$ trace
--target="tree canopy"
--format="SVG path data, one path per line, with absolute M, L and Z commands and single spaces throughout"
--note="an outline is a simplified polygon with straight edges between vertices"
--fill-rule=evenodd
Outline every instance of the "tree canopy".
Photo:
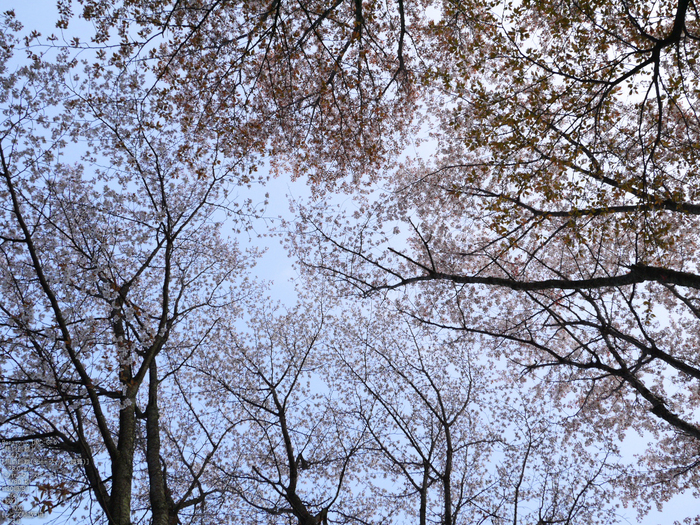
M 698 485 L 700 427 L 695 406 L 700 390 L 698 227 L 698 141 L 700 12 L 692 1 L 408 1 L 269 2 L 61 0 L 58 37 L 23 32 L 9 11 L 0 37 L 2 198 L 0 238 L 1 438 L 7 443 L 39 443 L 51 461 L 33 460 L 29 475 L 37 509 L 65 508 L 96 523 L 380 523 L 565 523 L 610 523 L 623 518 L 619 506 L 633 505 L 641 514 Z M 254 268 L 255 250 L 246 252 L 230 235 L 244 234 L 263 211 L 245 196 L 248 187 L 265 181 L 264 163 L 279 177 L 305 177 L 313 191 L 310 201 L 296 203 L 286 241 L 301 270 L 299 302 L 275 308 Z M 636 433 L 654 441 L 631 462 L 621 454 L 624 438 Z M 93 34 L 72 35 L 78 17 L 92 24 Z M 2 503 L 7 516 L 22 506 L 11 493 Z
M 439 33 L 446 43 L 434 71 L 441 91 L 433 108 L 440 123 L 438 152 L 429 162 L 408 162 L 387 179 L 383 197 L 366 205 L 361 222 L 338 215 L 331 228 L 322 219 L 329 211 L 308 209 L 300 248 L 311 268 L 321 270 L 362 293 L 406 294 L 405 311 L 426 323 L 459 331 L 489 335 L 499 354 L 505 351 L 523 372 L 550 386 L 547 395 L 573 401 L 581 414 L 623 429 L 634 428 L 660 436 L 649 452 L 650 480 L 634 489 L 661 503 L 677 491 L 696 486 L 698 424 L 695 403 L 699 374 L 697 354 L 698 301 L 696 156 L 697 152 L 697 10 L 693 2 L 563 2 L 525 2 L 492 6 L 462 2 L 445 7 Z

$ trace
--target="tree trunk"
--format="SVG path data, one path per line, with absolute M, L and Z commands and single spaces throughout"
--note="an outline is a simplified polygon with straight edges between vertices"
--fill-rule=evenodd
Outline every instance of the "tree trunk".
M 125 405 L 120 411 L 119 422 L 119 438 L 117 451 L 112 458 L 112 482 L 110 502 L 110 525 L 130 525 L 132 483 L 133 479 L 133 463 L 135 440 L 135 408 L 134 397 L 128 392 Z
M 168 492 L 165 466 L 160 463 L 160 449 L 161 451 L 158 399 L 158 375 L 155 357 L 149 366 L 149 398 L 146 413 L 146 455 L 149 477 L 149 493 L 153 525 L 171 525 L 179 523 L 173 499 Z

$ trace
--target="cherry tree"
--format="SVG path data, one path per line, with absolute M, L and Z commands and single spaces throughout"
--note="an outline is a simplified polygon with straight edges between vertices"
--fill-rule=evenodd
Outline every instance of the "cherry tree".
M 358 417 L 363 421 L 374 442 L 373 448 L 383 468 L 392 473 L 399 485 L 405 484 L 405 488 L 394 496 L 398 507 L 423 525 L 429 522 L 458 523 L 462 521 L 461 512 L 469 513 L 464 507 L 475 503 L 475 494 L 483 492 L 490 482 L 484 471 L 485 467 L 480 458 L 490 456 L 490 449 L 499 439 L 489 434 L 487 425 L 479 420 L 474 381 L 469 355 L 462 352 L 464 347 L 449 344 L 430 346 L 424 343 L 426 336 L 415 332 L 410 325 L 402 327 L 390 321 L 391 317 L 376 314 L 373 320 L 355 312 L 360 321 L 348 337 L 338 333 L 330 342 L 335 357 L 340 363 L 339 386 L 348 392 Z
M 336 379 L 356 417 L 363 422 L 372 441 L 368 445 L 378 469 L 392 480 L 385 501 L 399 518 L 396 522 L 441 523 L 613 523 L 619 519 L 613 498 L 614 488 L 622 467 L 610 433 L 602 429 L 595 438 L 603 443 L 592 445 L 589 434 L 573 431 L 571 419 L 551 405 L 550 401 L 511 379 L 504 364 L 485 363 L 480 357 L 486 343 L 476 337 L 465 337 L 434 328 L 397 312 L 387 303 L 380 303 L 371 313 L 353 312 L 354 323 L 338 325 L 328 345 L 339 366 Z
M 47 511 L 60 504 L 76 510 L 87 498 L 88 514 L 111 524 L 125 524 L 148 515 L 153 523 L 169 524 L 186 515 L 196 517 L 197 509 L 214 490 L 203 483 L 203 475 L 227 428 L 211 428 L 196 417 L 198 412 L 179 373 L 220 322 L 232 323 L 240 314 L 240 303 L 252 286 L 241 287 L 253 258 L 221 235 L 221 220 L 243 226 L 253 207 L 236 199 L 236 185 L 247 180 L 248 167 L 241 159 L 228 159 L 210 137 L 187 135 L 162 117 L 164 100 L 141 92 L 144 79 L 137 71 L 112 71 L 88 64 L 84 82 L 73 80 L 79 64 L 65 53 L 52 58 L 31 55 L 29 63 L 11 71 L 9 65 L 17 25 L 8 13 L 4 16 L 2 100 L 4 108 L 0 137 L 2 178 L 0 298 L 2 414 L 0 435 L 5 442 L 41 444 L 27 464 L 32 484 L 41 489 L 41 506 Z M 16 498 L 10 495 L 6 512 L 18 511 Z M 169 411 L 163 420 L 162 407 Z
M 352 191 L 363 177 L 375 178 L 376 168 L 393 159 L 407 139 L 417 118 L 418 92 L 425 69 L 420 55 L 427 50 L 420 36 L 427 30 L 429 2 L 365 2 L 352 0 L 292 2 L 277 0 L 271 2 L 165 1 L 61 1 L 59 26 L 67 36 L 77 15 L 97 27 L 91 42 L 74 40 L 68 44 L 79 49 L 102 45 L 122 66 L 134 60 L 147 64 L 160 87 L 171 91 L 170 103 L 193 115 L 182 124 L 198 130 L 218 130 L 226 148 L 256 150 L 278 168 L 291 167 L 296 175 L 310 175 L 316 190 L 338 185 Z
M 641 462 L 638 481 L 627 485 L 627 495 L 644 508 L 649 500 L 661 504 L 675 494 L 697 486 L 699 424 L 696 414 L 698 370 L 697 182 L 693 174 L 697 152 L 697 11 L 692 1 L 651 4 L 644 2 L 523 2 L 517 5 L 470 2 L 444 5 L 437 36 L 447 43 L 435 53 L 434 71 L 443 91 L 431 108 L 440 121 L 437 155 L 428 161 L 411 161 L 386 177 L 385 192 L 374 202 L 360 202 L 358 210 L 334 214 L 323 204 L 307 208 L 295 242 L 309 269 L 327 273 L 348 292 L 408 297 L 405 311 L 431 325 L 494 338 L 497 355 L 505 354 L 525 372 L 548 386 L 547 397 L 564 404 L 576 397 L 578 414 L 590 423 L 657 436 Z
M 268 308 L 258 308 L 250 321 L 250 329 L 242 334 L 224 330 L 218 335 L 229 344 L 218 346 L 218 352 L 203 352 L 193 366 L 198 387 L 212 394 L 210 403 L 218 419 L 236 424 L 236 432 L 223 444 L 225 452 L 216 463 L 216 475 L 220 489 L 229 496 L 226 513 L 233 524 L 242 520 L 270 523 L 298 523 L 302 525 L 337 523 L 372 523 L 381 509 L 371 479 L 366 447 L 367 435 L 361 422 L 353 419 L 329 383 L 335 370 L 326 357 L 327 334 L 325 305 L 300 305 L 286 312 L 277 312 Z

